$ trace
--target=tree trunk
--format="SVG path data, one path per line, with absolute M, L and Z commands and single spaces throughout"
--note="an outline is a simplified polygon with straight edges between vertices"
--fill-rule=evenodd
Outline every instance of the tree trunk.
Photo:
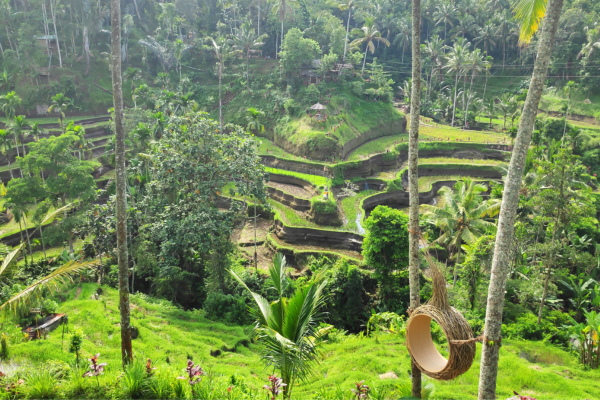
M 40 235 L 42 248 L 43 250 L 44 258 L 47 262 L 47 255 L 46 255 L 44 239 L 43 232 L 43 227 L 41 223 L 40 224 L 39 226 L 40 230 Z
M 141 19 L 137 3 L 137 0 L 133 0 L 134 5 L 138 19 L 139 20 L 141 21 Z
M 51 14 L 55 33 L 55 37 L 59 59 L 59 64 L 61 69 L 63 67 L 62 62 L 62 58 L 61 56 L 60 45 L 57 31 L 56 22 L 56 18 L 53 4 L 53 0 L 50 0 Z
M 89 43 L 88 30 L 87 25 L 84 25 L 83 30 L 84 47 L 84 51 L 86 56 L 86 70 L 85 75 L 87 76 L 89 72 L 90 66 L 90 54 Z M 119 49 L 119 54 L 120 52 L 120 47 Z
M 458 266 L 460 258 L 460 249 L 461 251 L 460 243 L 458 247 L 457 257 L 456 261 L 454 265 L 453 278 L 453 289 L 455 286 L 457 281 L 458 271 Z
M 31 246 L 30 237 L 27 226 L 26 220 L 26 216 L 24 214 L 23 216 L 23 220 L 28 247 L 31 261 L 31 265 L 33 265 L 33 254 Z
M 223 127 L 222 108 L 222 81 L 223 63 L 223 59 L 224 55 L 222 53 L 223 49 L 221 47 L 221 54 L 219 68 L 219 114 L 220 130 L 222 131 Z
M 349 27 L 351 16 L 351 7 L 349 7 L 349 11 L 348 16 L 346 33 L 344 45 L 344 50 L 342 63 L 342 67 L 340 69 L 339 73 L 340 77 L 343 71 L 343 65 L 345 65 L 346 56 L 347 52 L 347 47 L 349 32 Z
M 247 59 L 246 63 L 247 69 L 247 89 L 248 93 L 250 93 L 249 80 L 249 50 L 248 48 L 247 55 Z
M 116 158 L 116 201 L 117 245 L 120 304 L 122 362 L 124 366 L 132 361 L 132 351 L 130 317 L 130 310 L 128 281 L 127 220 L 125 150 L 124 136 L 123 103 L 121 69 L 121 17 L 120 0 L 111 0 L 111 52 L 112 74 L 116 148 L 115 154 Z
M 6 155 L 9 168 L 9 172 L 10 172 L 11 179 L 14 179 L 14 177 L 11 164 L 9 158 L 9 153 L 7 150 L 7 155 Z
M 544 282 L 544 286 L 542 296 L 539 307 L 538 318 L 537 323 L 540 324 L 541 322 L 542 314 L 546 297 L 547 295 L 548 290 L 548 286 L 551 274 L 551 265 L 549 262 L 549 264 L 546 271 Z
M 366 61 L 367 52 L 369 47 L 368 48 L 368 43 L 365 50 L 365 52 L 363 62 L 361 73 L 361 78 L 362 76 L 363 75 Z
M 514 226 L 519 199 L 519 194 L 527 153 L 544 84 L 560 15 L 564 0 L 549 0 L 542 28 L 535 65 L 526 99 L 510 164 L 500 212 L 487 303 L 484 336 L 488 341 L 484 340 L 482 353 L 478 396 L 479 400 L 492 400 L 496 398 L 496 381 L 497 377 L 503 308 L 504 304 L 506 281 L 508 273 L 510 246 L 513 240 Z
M 258 0 L 257 9 L 257 36 L 260 36 L 260 0 Z
M 455 91 L 453 105 L 453 110 L 451 126 L 454 126 L 455 115 L 456 103 L 458 84 L 459 70 L 456 71 L 455 87 Z
M 72 236 L 69 232 L 68 239 L 69 237 L 69 245 L 70 255 L 73 256 L 74 254 L 74 250 Z M 64 207 L 66 206 L 66 197 L 64 194 L 61 198 L 63 208 Z M 63 212 L 63 218 L 66 219 L 67 217 L 67 212 L 66 208 Z
M 421 76 L 420 31 L 420 10 L 421 4 L 420 0 L 413 0 L 412 9 L 412 74 L 409 140 L 408 172 L 409 184 L 409 266 L 410 306 L 412 310 L 416 309 L 420 304 L 419 270 L 420 260 L 419 242 L 420 238 L 419 217 L 418 161 L 419 118 L 420 114 Z M 412 388 L 412 397 L 421 398 L 421 372 L 413 361 L 411 364 Z

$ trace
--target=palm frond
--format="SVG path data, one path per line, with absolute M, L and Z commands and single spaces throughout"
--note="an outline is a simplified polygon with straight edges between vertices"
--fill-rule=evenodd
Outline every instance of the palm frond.
M 22 248 L 24 246 L 25 242 L 23 242 L 12 251 L 8 254 L 6 256 L 3 262 L 1 267 L 0 265 L 0 280 L 4 278 L 5 276 L 10 270 L 9 266 L 11 266 L 12 262 L 18 253 Z
M 55 270 L 48 275 L 35 282 L 0 306 L 0 312 L 10 310 L 14 310 L 20 304 L 28 302 L 33 297 L 39 297 L 41 294 L 43 289 L 53 286 L 57 289 L 59 284 L 63 283 L 67 280 L 71 280 L 71 275 L 78 273 L 90 268 L 100 265 L 99 260 L 94 260 L 92 261 L 82 262 L 70 261 Z
M 523 45 L 528 44 L 531 40 L 533 36 L 539 29 L 541 22 L 545 15 L 548 0 L 517 0 L 513 6 L 513 12 L 515 16 L 515 19 L 520 25 L 519 45 Z

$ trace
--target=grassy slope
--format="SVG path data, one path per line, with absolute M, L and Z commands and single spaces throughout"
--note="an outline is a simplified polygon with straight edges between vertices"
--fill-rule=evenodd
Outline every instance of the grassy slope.
M 258 390 L 264 383 L 267 374 L 257 352 L 258 346 L 250 344 L 248 348 L 240 344 L 247 336 L 249 329 L 206 320 L 199 311 L 181 311 L 166 303 L 139 296 L 132 296 L 132 324 L 140 329 L 140 337 L 133 341 L 135 356 L 144 359 L 149 356 L 161 371 L 168 370 L 175 379 L 183 367 L 188 353 L 208 371 L 218 374 L 243 376 L 248 384 Z M 324 387 L 331 392 L 338 386 L 346 398 L 350 398 L 353 383 L 364 379 L 366 384 L 378 387 L 407 383 L 409 379 L 410 361 L 403 337 L 399 335 L 383 335 L 377 339 L 352 336 L 341 342 L 323 345 L 321 349 L 323 357 L 311 382 L 298 385 L 294 391 L 294 399 L 308 398 Z M 515 390 L 522 394 L 547 399 L 579 399 L 596 397 L 600 371 L 584 371 L 573 356 L 564 351 L 542 343 L 504 340 L 501 353 L 498 383 L 498 398 L 507 398 Z M 89 300 L 97 285 L 85 283 L 77 299 L 78 288 L 72 287 L 61 294 L 68 299 L 60 304 L 59 311 L 68 313 L 70 328 L 76 326 L 84 330 L 83 358 L 100 351 L 102 362 L 108 362 L 107 373 L 99 379 L 102 385 L 112 383 L 120 373 L 119 320 L 117 291 L 105 288 L 104 301 Z M 10 347 L 13 363 L 40 362 L 57 358 L 71 363 L 76 356 L 61 350 L 61 330 L 57 329 L 45 340 L 15 344 Z M 433 381 L 436 399 L 476 398 L 481 344 L 477 344 L 478 351 L 471 369 L 459 378 L 447 382 Z M 391 371 L 399 375 L 399 380 L 380 380 L 378 375 Z M 217 357 L 211 357 L 210 351 L 221 348 L 236 348 L 236 352 L 225 352 Z M 444 346 L 439 346 L 441 354 L 448 354 Z M 165 362 L 167 355 L 172 363 L 169 367 Z M 390 393 L 389 398 L 398 398 L 397 393 Z

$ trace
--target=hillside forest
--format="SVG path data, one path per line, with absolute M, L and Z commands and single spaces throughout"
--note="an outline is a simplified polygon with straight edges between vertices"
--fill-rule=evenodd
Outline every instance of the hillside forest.
M 82 398 L 141 399 L 566 399 L 599 398 L 600 388 L 600 93 L 600 2 L 583 0 L 0 0 L 0 399 Z M 422 344 L 442 366 L 436 369 L 418 355 Z M 414 334 L 423 314 L 428 318 L 423 336 Z

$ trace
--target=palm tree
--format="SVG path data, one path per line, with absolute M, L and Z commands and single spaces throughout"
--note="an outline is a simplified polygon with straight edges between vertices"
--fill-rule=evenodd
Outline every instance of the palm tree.
M 404 55 L 406 47 L 410 42 L 411 38 L 411 29 L 406 22 L 401 22 L 399 26 L 399 32 L 396 36 L 393 43 L 398 45 L 402 47 L 402 57 L 401 62 L 403 62 Z
M 250 94 L 250 88 L 249 83 L 250 79 L 249 70 L 249 54 L 255 52 L 255 49 L 264 45 L 264 40 L 268 38 L 268 34 L 265 34 L 258 36 L 252 27 L 250 23 L 244 23 L 240 29 L 236 29 L 236 34 L 234 39 L 235 47 L 245 55 L 246 59 L 247 90 Z
M 248 122 L 247 127 L 251 132 L 261 133 L 264 132 L 264 125 L 261 124 L 260 119 L 265 115 L 263 111 L 252 107 L 247 109 L 247 113 L 246 118 Z
M 582 45 L 582 50 L 578 53 L 577 58 L 578 60 L 585 56 L 586 61 L 590 60 L 596 49 L 600 50 L 600 31 L 597 29 L 590 29 L 586 26 L 587 31 L 586 35 L 587 39 L 587 43 Z
M 111 47 L 112 77 L 115 135 L 116 149 L 115 153 L 116 163 L 116 226 L 119 286 L 120 310 L 121 343 L 122 361 L 123 367 L 133 360 L 133 355 L 131 337 L 129 291 L 129 278 L 127 236 L 127 210 L 126 187 L 125 144 L 125 139 L 123 109 L 123 100 L 121 70 L 121 7 L 120 0 L 111 0 Z
M 10 90 L 11 85 L 13 77 L 13 74 L 8 73 L 5 68 L 3 72 L 3 73 L 0 74 L 0 88 L 4 87 L 5 85 L 7 90 Z
M 533 35 L 538 29 L 540 22 L 544 18 L 543 27 L 538 44 L 538 49 L 533 72 L 523 109 L 505 184 L 500 212 L 487 302 L 486 315 L 483 335 L 487 340 L 483 342 L 478 396 L 479 400 L 494 399 L 496 395 L 496 386 L 503 311 L 506 285 L 509 269 L 510 248 L 513 242 L 514 229 L 522 179 L 540 100 L 546 77 L 557 29 L 564 0 L 520 0 L 514 9 L 517 19 L 521 26 L 520 43 L 529 43 Z
M 135 84 L 135 80 L 140 78 L 140 73 L 141 73 L 140 69 L 131 67 L 129 67 L 124 71 L 123 76 L 123 78 L 127 81 L 131 81 L 131 91 L 133 98 L 135 107 L 137 108 L 137 105 L 135 103 L 135 92 L 136 88 Z
M 471 79 L 469 88 L 469 92 L 471 91 L 473 83 L 475 76 L 479 74 L 483 71 L 488 69 L 490 64 L 480 53 L 480 49 L 476 49 L 469 54 L 465 71 L 466 73 L 471 72 Z M 468 109 L 470 104 L 470 100 L 464 101 L 465 99 L 463 96 L 463 103 L 465 103 L 465 118 L 464 122 L 466 127 Z
M 276 0 L 277 3 L 273 9 L 274 12 L 278 12 L 281 24 L 280 44 L 283 43 L 284 35 L 284 25 L 285 15 L 288 10 L 291 10 L 291 2 L 297 0 Z M 277 48 L 277 40 L 275 44 Z M 277 51 L 276 56 L 277 58 Z M 280 47 L 281 49 L 281 44 Z
M 498 200 L 484 201 L 480 194 L 488 190 L 486 186 L 470 179 L 456 182 L 454 189 L 443 187 L 440 191 L 444 197 L 444 204 L 443 208 L 430 205 L 422 205 L 425 209 L 424 217 L 426 222 L 440 229 L 442 234 L 433 242 L 446 246 L 453 254 L 455 258 L 454 277 L 454 286 L 457 280 L 461 248 L 463 243 L 472 244 L 480 237 L 495 228 L 495 224 L 485 219 L 496 214 L 499 207 Z
M 479 43 L 483 43 L 484 48 L 484 52 L 487 56 L 489 50 L 493 49 L 497 45 L 495 40 L 498 36 L 496 33 L 497 28 L 490 20 L 482 27 L 477 27 L 477 35 L 474 39 L 475 46 L 479 44 Z
M 14 140 L 17 151 L 17 155 L 19 156 L 18 146 L 19 142 L 21 144 L 23 153 L 22 154 L 23 158 L 25 155 L 25 149 L 24 145 L 25 139 L 28 134 L 26 130 L 31 128 L 29 121 L 27 121 L 26 117 L 19 115 L 20 116 L 15 116 L 8 126 L 9 130 L 13 133 Z
M 503 48 L 503 61 L 502 66 L 504 70 L 506 59 L 506 48 L 507 38 L 510 30 L 511 18 L 507 8 L 506 12 L 500 14 L 497 18 L 498 27 L 496 33 L 502 40 Z M 535 0 L 538 1 L 540 0 Z
M 10 151 L 12 148 L 11 134 L 8 130 L 0 129 L 0 149 L 2 149 L 7 159 L 10 174 L 12 179 L 14 179 L 12 168 L 10 160 Z
M 453 38 L 461 37 L 466 38 L 466 36 L 478 28 L 478 26 L 475 22 L 475 19 L 470 15 L 464 15 L 459 18 L 457 25 L 452 29 L 451 29 L 450 33 L 453 34 Z
M 69 109 L 73 107 L 73 103 L 71 99 L 70 99 L 62 93 L 59 93 L 51 98 L 51 105 L 48 110 L 48 112 L 55 112 L 55 111 L 60 113 L 60 124 L 62 128 L 63 123 L 65 116 L 65 112 Z
M 421 94 L 421 34 L 420 30 L 421 18 L 421 0 L 413 0 L 412 7 L 412 65 L 410 122 L 409 135 L 408 173 L 409 183 L 409 284 L 410 306 L 413 310 L 420 306 L 420 287 L 419 283 L 420 267 L 420 254 L 419 243 L 420 239 L 419 208 L 418 165 L 418 149 Z M 411 362 L 411 393 L 413 397 L 421 398 L 422 392 L 421 372 L 415 362 Z
M 223 128 L 222 105 L 222 80 L 224 64 L 225 59 L 236 52 L 230 45 L 231 41 L 221 36 L 216 38 L 216 40 L 210 37 L 206 38 L 212 43 L 213 47 L 213 51 L 219 61 L 218 66 L 219 94 L 219 121 L 221 131 Z
M 284 398 L 290 398 L 295 383 L 313 376 L 313 367 L 318 362 L 317 341 L 325 334 L 327 329 L 319 329 L 318 324 L 325 301 L 323 293 L 327 282 L 315 283 L 296 291 L 291 298 L 283 297 L 289 284 L 286 274 L 286 264 L 285 257 L 279 253 L 274 257 L 272 266 L 268 270 L 274 285 L 276 300 L 271 303 L 259 294 L 252 292 L 240 277 L 230 270 L 231 275 L 250 293 L 257 307 L 251 311 L 256 320 L 254 331 L 262 345 L 262 360 L 270 367 L 279 370 L 284 383 Z
M 491 97 L 489 98 L 484 100 L 484 104 L 483 109 L 485 113 L 486 116 L 489 117 L 489 127 L 492 128 L 492 120 L 496 115 L 496 108 L 497 110 L 495 99 Z
M 434 75 L 441 70 L 441 66 L 445 51 L 447 47 L 439 37 L 438 35 L 434 35 L 431 39 L 426 42 L 423 51 L 428 57 L 432 65 L 431 64 L 430 76 L 429 78 L 430 80 L 427 88 L 429 92 L 432 85 Z
M 448 72 L 455 73 L 455 85 L 453 107 L 452 120 L 451 124 L 453 127 L 455 118 L 456 102 L 458 90 L 458 82 L 459 76 L 463 73 L 464 67 L 468 59 L 468 48 L 470 43 L 463 44 L 465 41 L 457 40 L 454 44 L 447 57 L 447 63 L 445 67 L 448 71 Z
M 353 29 L 352 33 L 363 37 L 354 40 L 350 45 L 352 47 L 361 45 L 366 43 L 363 64 L 361 72 L 361 77 L 364 72 L 365 65 L 366 61 L 367 51 L 370 50 L 372 55 L 375 50 L 374 41 L 381 42 L 387 46 L 391 45 L 389 41 L 381 36 L 381 34 L 374 23 L 374 17 L 368 16 L 365 20 L 365 25 L 360 29 Z
M 173 55 L 177 62 L 177 67 L 179 71 L 179 77 L 181 81 L 181 60 L 186 51 L 190 49 L 193 46 L 186 45 L 181 39 L 177 39 L 174 44 L 174 50 Z
M 16 109 L 21 103 L 21 99 L 13 90 L 4 95 L 0 96 L 0 106 L 8 120 L 12 119 L 15 115 Z
M 447 26 L 449 23 L 452 28 L 454 26 L 453 21 L 455 16 L 456 10 L 453 4 L 448 1 L 438 6 L 436 12 L 434 13 L 434 17 L 437 21 L 434 26 L 444 23 L 445 30 L 444 31 L 444 42 L 446 41 L 447 35 Z
M 359 0 L 346 0 L 346 2 L 340 3 L 336 5 L 341 11 L 348 10 L 348 16 L 347 20 L 346 33 L 344 45 L 344 51 L 343 56 L 342 63 L 345 63 L 347 51 L 348 40 L 350 21 L 352 12 L 352 8 L 359 6 L 364 6 L 362 7 L 369 5 L 365 1 Z M 341 73 L 342 68 L 339 72 Z M 282 34 L 283 36 L 283 29 Z
M 197 105 L 196 101 L 192 99 L 193 93 L 189 92 L 185 94 L 177 94 L 173 102 L 176 106 L 174 112 L 175 115 L 180 108 L 183 114 L 190 112 L 195 109 L 197 109 Z

